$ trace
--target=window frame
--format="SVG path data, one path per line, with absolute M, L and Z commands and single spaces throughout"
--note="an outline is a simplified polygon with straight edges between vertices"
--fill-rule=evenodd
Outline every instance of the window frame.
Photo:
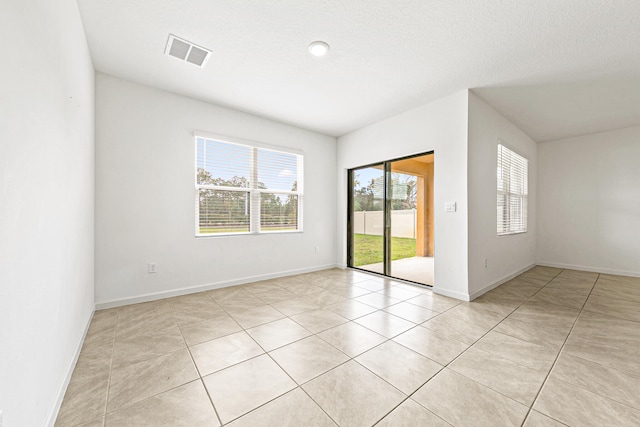
M 500 208 L 499 200 L 501 196 L 505 196 L 505 205 L 502 216 L 502 221 L 496 216 L 496 229 L 498 237 L 502 237 L 528 233 L 528 205 L 529 159 L 506 145 L 502 140 L 498 140 L 496 154 L 497 154 L 496 169 L 496 198 L 497 208 Z M 512 186 L 511 173 L 505 181 L 504 174 L 501 178 L 500 171 L 505 169 L 502 160 L 505 157 L 500 155 L 501 148 L 507 150 L 512 157 L 514 155 L 523 160 L 524 170 L 518 174 L 522 177 L 521 188 L 524 190 L 520 193 L 511 191 Z M 511 220 L 511 202 L 512 198 L 518 199 L 522 201 L 522 216 L 521 221 L 522 227 L 515 229 Z M 503 231 L 500 233 L 499 226 L 501 221 L 503 225 Z M 510 171 L 514 168 L 512 161 L 508 166 Z M 500 190 L 500 182 L 502 178 L 503 184 L 504 190 Z
M 194 164 L 195 210 L 194 214 L 195 222 L 195 238 L 273 234 L 303 233 L 304 167 L 304 151 L 278 146 L 255 141 L 198 131 L 194 131 Z M 230 187 L 198 183 L 198 140 L 200 139 L 208 140 L 223 143 L 244 146 L 251 150 L 249 177 L 249 187 Z M 249 201 L 249 231 L 236 232 L 200 233 L 200 216 L 199 195 L 200 189 L 208 189 L 218 191 L 248 193 Z M 287 190 L 265 189 L 258 188 L 259 165 L 257 161 L 258 150 L 267 150 L 296 156 L 297 164 L 297 191 Z M 261 230 L 261 197 L 262 193 L 281 195 L 297 195 L 297 228 L 292 230 Z

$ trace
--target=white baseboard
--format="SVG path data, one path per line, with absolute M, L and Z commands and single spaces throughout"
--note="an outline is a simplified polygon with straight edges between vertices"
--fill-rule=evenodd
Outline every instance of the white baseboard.
M 477 298 L 486 293 L 512 279 L 534 267 L 539 264 L 534 263 L 525 267 L 514 273 L 507 275 L 495 282 L 486 286 L 479 290 L 474 292 L 469 295 L 470 299 L 467 301 L 472 301 Z
M 549 267 L 568 269 L 599 273 L 615 275 L 634 277 L 640 277 L 640 271 L 631 271 L 612 269 L 600 267 L 577 265 L 572 264 L 558 263 L 543 261 L 539 261 L 537 265 Z
M 53 427 L 57 418 L 60 409 L 69 384 L 76 365 L 84 342 L 94 314 L 95 312 L 95 307 L 89 317 L 84 329 L 84 331 L 79 341 L 76 345 L 74 355 L 69 365 L 62 385 L 61 386 L 56 399 L 47 419 L 46 426 Z
M 271 273 L 262 275 L 250 276 L 238 279 L 206 284 L 160 292 L 145 294 L 134 297 L 120 299 L 101 302 L 96 302 L 96 310 L 100 310 L 162 299 L 172 297 L 222 288 L 249 283 L 264 280 L 272 279 L 323 270 L 336 268 L 336 264 L 329 264 L 320 266 L 284 271 L 285 272 Z
M 470 296 L 467 294 L 440 288 L 438 288 L 434 285 L 432 289 L 433 292 L 437 294 L 449 297 L 463 301 L 470 301 Z

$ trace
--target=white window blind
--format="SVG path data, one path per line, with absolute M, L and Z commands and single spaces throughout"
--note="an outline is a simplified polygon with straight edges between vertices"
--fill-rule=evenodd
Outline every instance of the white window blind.
M 232 234 L 297 231 L 302 231 L 303 156 L 299 154 L 209 138 L 196 135 L 196 236 Z
M 505 235 L 527 232 L 527 208 L 528 186 L 528 160 L 522 156 L 509 149 L 502 144 L 498 144 L 497 161 L 497 235 Z

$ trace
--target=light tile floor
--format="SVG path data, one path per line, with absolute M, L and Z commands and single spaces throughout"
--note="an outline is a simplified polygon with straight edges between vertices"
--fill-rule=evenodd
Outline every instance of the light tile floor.
M 328 270 L 96 312 L 56 422 L 56 426 L 399 426 L 485 426 L 640 425 L 640 279 L 537 266 L 468 304 L 432 293 L 429 289 L 348 270 Z

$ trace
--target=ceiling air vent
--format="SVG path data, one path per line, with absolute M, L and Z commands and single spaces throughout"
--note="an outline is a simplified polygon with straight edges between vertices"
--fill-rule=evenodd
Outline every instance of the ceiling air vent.
M 212 51 L 196 45 L 188 41 L 175 36 L 169 33 L 169 37 L 165 51 L 165 54 L 193 64 L 202 67 L 205 65 Z

